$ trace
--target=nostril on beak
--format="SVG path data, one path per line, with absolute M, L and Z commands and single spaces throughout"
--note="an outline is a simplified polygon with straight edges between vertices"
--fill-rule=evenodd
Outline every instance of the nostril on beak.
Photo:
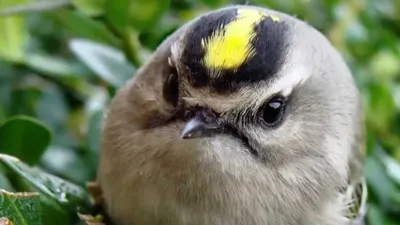
M 206 137 L 210 137 L 222 131 L 221 126 L 218 122 L 218 118 L 214 115 L 210 116 L 207 116 L 207 112 L 199 111 L 201 113 L 198 113 L 189 120 L 181 131 L 181 138 L 185 139 L 196 138 Z

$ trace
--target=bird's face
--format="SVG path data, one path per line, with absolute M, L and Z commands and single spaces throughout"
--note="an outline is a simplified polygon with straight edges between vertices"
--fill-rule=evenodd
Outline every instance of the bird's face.
M 232 6 L 208 13 L 186 24 L 167 39 L 127 85 L 119 91 L 111 103 L 103 129 L 99 179 L 110 214 L 128 224 L 173 224 L 343 224 L 346 203 L 337 198 L 340 188 L 346 187 L 352 167 L 351 161 L 358 162 L 354 156 L 360 130 L 360 99 L 350 71 L 339 54 L 320 33 L 307 24 L 285 14 L 253 6 Z
M 339 56 L 322 36 L 310 27 L 276 12 L 264 11 L 250 7 L 228 8 L 205 15 L 191 24 L 185 34 L 172 45 L 169 61 L 172 73 L 164 87 L 164 98 L 183 111 L 182 117 L 186 124 L 180 132 L 183 139 L 198 139 L 202 146 L 207 143 L 221 151 L 223 155 L 233 153 L 222 149 L 236 146 L 233 151 L 243 156 L 266 162 L 270 165 L 283 163 L 304 156 L 317 156 L 326 157 L 334 153 L 346 157 L 352 141 L 350 137 L 354 129 L 354 117 L 357 117 L 358 96 L 349 72 Z

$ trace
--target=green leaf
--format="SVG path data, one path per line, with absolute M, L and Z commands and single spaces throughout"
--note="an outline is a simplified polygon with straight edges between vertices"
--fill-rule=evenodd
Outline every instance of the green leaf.
M 14 193 L 8 192 L 4 190 L 0 190 L 0 217 L 6 217 L 12 221 L 16 225 L 42 225 L 41 216 L 41 211 L 40 198 L 38 193 Z
M 1 107 L 0 110 L 0 125 L 6 120 L 5 113 Z
M 168 8 L 170 4 L 170 0 L 133 0 L 130 6 L 129 18 L 130 22 L 136 30 L 148 30 L 154 26 L 157 22 L 163 15 L 163 14 Z
M 88 15 L 89 16 L 101 16 L 104 12 L 104 8 L 105 0 L 72 0 L 72 4 L 84 13 Z
M 39 193 L 44 195 L 48 198 L 53 200 L 63 207 L 71 212 L 74 212 L 78 206 L 85 207 L 89 206 L 89 199 L 87 194 L 83 188 L 74 184 L 70 182 L 57 177 L 46 172 L 38 168 L 34 168 L 30 167 L 16 158 L 8 155 L 0 154 L 0 161 L 5 165 L 8 170 L 13 172 L 16 176 L 20 178 L 30 186 L 33 186 Z
M 35 103 L 36 109 L 35 113 L 35 117 L 44 123 L 52 132 L 52 144 L 57 144 L 64 143 L 73 144 L 69 137 L 71 135 L 68 129 L 65 129 L 66 123 L 68 119 L 68 113 L 70 110 L 65 94 L 62 89 L 57 86 L 49 84 L 46 88 L 43 88 L 41 95 Z M 47 110 L 51 107 L 51 111 Z M 50 147 L 45 152 L 49 151 Z
M 395 103 L 397 110 L 400 110 L 400 84 L 395 84 L 392 90 L 393 95 L 394 97 Z M 400 129 L 400 126 L 399 127 Z
M 367 215 L 368 224 L 371 225 L 382 225 L 386 224 L 386 219 L 383 210 L 379 208 L 376 204 L 371 204 L 370 203 L 369 208 Z
M 83 183 L 91 179 L 90 175 L 96 170 L 92 171 L 91 166 L 86 162 L 84 157 L 73 149 L 66 148 L 62 146 L 51 146 L 48 151 L 46 151 L 42 158 L 42 163 L 44 168 L 54 174 L 74 182 Z
M 163 15 L 170 5 L 170 0 L 106 0 L 105 5 L 105 11 L 106 17 L 115 29 L 122 33 L 126 31 L 131 26 L 136 30 L 148 30 L 154 26 L 157 22 Z
M 8 191 L 12 191 L 14 190 L 8 178 L 8 176 L 7 178 L 4 174 L 0 173 L 0 189 L 3 189 Z
M 70 213 L 65 209 L 59 205 L 52 199 L 51 199 L 47 196 L 41 196 L 42 216 L 42 220 L 44 225 L 68 225 L 72 224 L 71 221 L 72 218 Z
M 97 164 L 100 150 L 101 134 L 101 127 L 103 116 L 103 110 L 99 110 L 94 113 L 90 119 L 89 123 L 88 138 L 88 146 L 92 153 L 92 158 L 93 164 Z
M 78 57 L 94 72 L 104 80 L 115 87 L 121 87 L 133 75 L 135 70 L 133 66 L 128 62 L 123 53 L 116 49 L 109 46 L 104 45 L 87 40 L 79 39 L 73 39 L 70 43 L 70 48 L 74 53 Z
M 53 76 L 68 77 L 89 77 L 89 72 L 86 68 L 74 61 L 68 60 L 55 56 L 43 54 L 35 53 L 29 53 L 25 58 L 25 64 L 29 66 L 34 69 L 46 74 Z
M 51 79 L 43 86 L 50 86 L 53 84 L 49 81 L 55 81 L 61 84 L 69 89 L 75 95 L 80 97 L 89 95 L 92 85 L 85 80 L 88 79 L 95 77 L 95 76 L 84 64 L 80 62 L 76 59 L 72 60 L 68 60 L 63 58 L 46 54 L 38 53 L 28 53 L 24 60 L 24 63 L 31 68 L 39 72 L 44 76 Z
M 11 90 L 11 96 L 10 103 L 8 107 L 8 114 L 11 115 L 19 115 L 34 116 L 35 108 L 35 104 L 40 96 L 41 91 L 40 91 L 38 87 L 41 82 L 33 83 L 35 82 L 28 82 L 30 83 L 25 83 L 25 84 L 24 88 L 12 89 Z
M 51 225 L 55 224 L 60 225 L 70 225 L 71 223 L 70 215 L 67 210 L 60 205 L 57 201 L 40 192 L 40 190 L 34 186 L 27 180 L 23 177 L 20 176 L 13 171 L 8 167 L 9 171 L 10 177 L 13 177 L 13 182 L 17 190 L 27 192 L 34 192 L 40 194 L 40 201 L 42 210 L 42 221 L 44 225 Z M 5 156 L 0 156 L 1 158 Z
M 372 192 L 376 195 L 381 207 L 385 209 L 389 209 L 391 207 L 392 199 L 391 199 L 396 191 L 396 187 L 392 181 L 386 175 L 384 166 L 380 163 L 376 157 L 369 156 L 366 161 L 366 178 L 369 186 Z
M 51 11 L 60 8 L 68 6 L 70 4 L 70 0 L 60 0 L 56 1 L 52 0 L 47 0 L 35 1 L 24 4 L 17 4 L 19 3 L 26 2 L 24 1 L 20 1 L 12 0 L 13 4 L 13 6 L 0 10 L 0 16 L 7 16 L 17 14 L 22 14 L 38 12 L 42 12 Z
M 128 25 L 129 11 L 132 0 L 105 0 L 105 11 L 106 17 L 109 22 L 114 28 L 120 32 L 124 32 L 124 31 Z
M 385 165 L 387 173 L 399 186 L 400 184 L 400 163 L 396 161 L 396 160 L 389 156 L 383 156 L 382 159 L 384 165 Z
M 381 51 L 375 54 L 372 59 L 370 64 L 370 69 L 371 73 L 376 79 L 381 80 L 385 80 L 394 78 L 400 71 L 400 57 L 396 54 L 391 51 L 387 50 L 381 50 Z
M 223 7 L 225 5 L 230 3 L 229 1 L 225 0 L 202 0 L 202 2 L 203 2 L 211 7 L 215 8 L 219 7 Z
M 114 46 L 119 46 L 120 44 L 119 40 L 112 34 L 109 31 L 103 23 L 98 22 L 94 20 L 82 13 L 78 11 L 60 10 L 51 14 L 51 17 L 58 21 L 62 27 L 70 31 L 73 37 L 80 38 L 90 39 L 90 40 L 106 44 L 110 44 Z
M 98 88 L 93 93 L 86 103 L 85 111 L 87 119 L 89 118 L 87 143 L 88 141 L 88 148 L 96 154 L 96 158 L 99 152 L 100 146 L 101 125 L 105 108 L 109 98 L 108 94 L 106 90 L 102 88 Z M 96 164 L 97 160 L 95 158 Z
M 0 57 L 6 60 L 13 62 L 21 62 L 24 54 L 24 44 L 25 38 L 27 34 L 27 30 L 24 18 L 16 16 L 8 17 L 0 17 Z M 2 0 L 0 3 L 0 9 L 7 7 L 11 5 L 25 2 L 25 0 Z
M 93 90 L 91 93 L 90 98 L 87 99 L 85 107 L 85 113 L 87 118 L 90 118 L 94 114 L 105 109 L 106 107 L 106 105 L 109 100 L 109 96 L 107 92 L 108 91 L 101 87 L 96 87 L 98 88 L 94 89 Z
M 37 163 L 49 144 L 51 139 L 51 134 L 49 130 L 42 124 L 36 119 L 24 116 L 16 116 L 6 121 L 0 128 L 0 152 L 6 154 L 12 155 L 19 158 L 28 164 L 33 165 Z
M 88 144 L 90 149 L 94 151 L 98 152 L 100 148 L 100 143 L 101 125 L 103 117 L 103 111 L 101 110 L 99 110 L 95 112 L 90 119 L 88 137 Z
M 181 25 L 179 20 L 173 13 L 169 12 L 170 13 L 165 13 L 165 15 L 161 18 L 157 24 L 157 29 L 152 29 L 148 31 L 142 32 L 140 34 L 139 39 L 141 44 L 146 47 L 154 51 L 162 42 L 164 40 L 176 30 L 178 29 L 180 25 Z
M 0 189 L 3 189 L 7 191 L 14 191 L 14 189 L 12 185 L 9 180 L 10 179 L 6 176 L 7 174 L 7 172 L 3 165 L 0 164 Z
M 382 131 L 387 128 L 391 124 L 396 112 L 396 108 L 394 100 L 389 88 L 383 83 L 374 83 L 370 85 L 369 109 L 368 116 L 368 120 L 375 126 Z

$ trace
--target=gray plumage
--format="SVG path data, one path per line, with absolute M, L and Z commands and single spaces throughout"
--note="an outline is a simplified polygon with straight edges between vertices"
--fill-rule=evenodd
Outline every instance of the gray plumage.
M 272 10 L 251 6 L 229 6 L 206 15 L 212 15 L 237 8 L 252 8 L 280 17 L 285 23 L 285 36 L 283 62 L 278 71 L 267 79 L 257 81 L 251 84 L 241 84 L 233 91 L 226 93 L 218 93 L 208 86 L 197 88 L 192 85 L 190 76 L 178 69 L 178 101 L 175 105 L 165 100 L 164 88 L 173 68 L 185 68 L 181 53 L 188 40 L 187 31 L 196 24 L 197 18 L 186 24 L 165 40 L 131 80 L 113 98 L 104 121 L 98 181 L 102 189 L 106 210 L 117 225 L 324 225 L 351 225 L 348 215 L 351 204 L 357 203 L 356 212 L 360 206 L 359 198 L 348 188 L 361 187 L 364 150 L 363 118 L 360 96 L 350 71 L 340 55 L 323 35 L 309 25 L 291 16 Z M 197 107 L 211 109 L 220 120 L 230 124 L 247 138 L 247 144 L 235 136 L 223 133 L 209 137 L 182 139 L 180 135 L 187 121 L 179 117 L 186 117 L 185 111 Z M 282 124 L 275 128 L 268 128 L 258 123 L 257 112 L 269 98 L 277 93 L 290 97 Z M 249 148 L 255 149 L 257 156 L 249 152 Z

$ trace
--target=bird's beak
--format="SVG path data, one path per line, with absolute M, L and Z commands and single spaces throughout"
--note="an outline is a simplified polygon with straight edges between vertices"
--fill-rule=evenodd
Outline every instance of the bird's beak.
M 181 131 L 181 138 L 186 139 L 199 138 L 206 137 L 210 137 L 221 132 L 221 126 L 218 122 L 217 119 L 206 119 L 202 116 L 201 115 L 197 115 L 187 122 L 184 127 Z

